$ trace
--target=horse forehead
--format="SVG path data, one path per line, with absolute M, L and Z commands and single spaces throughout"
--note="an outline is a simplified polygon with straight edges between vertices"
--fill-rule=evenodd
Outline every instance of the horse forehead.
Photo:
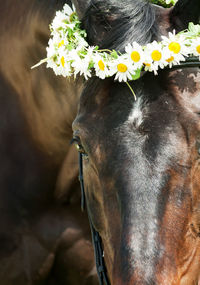
M 79 109 L 79 113 L 73 124 L 74 130 L 78 129 L 86 140 L 92 138 L 94 143 L 96 138 L 102 144 L 109 144 L 108 139 L 110 142 L 117 143 L 116 147 L 132 139 L 144 140 L 150 132 L 154 131 L 154 136 L 157 135 L 157 143 L 161 132 L 163 137 L 168 138 L 168 133 L 164 129 L 166 126 L 171 124 L 171 130 L 176 129 L 176 122 L 173 121 L 174 115 L 170 118 L 168 105 L 161 107 L 159 111 L 156 106 L 146 103 L 142 97 L 138 97 L 136 102 L 127 103 L 125 102 L 114 102 L 104 103 L 103 106 L 96 104 L 92 104 L 89 106 L 83 106 Z M 160 112 L 161 110 L 163 120 L 160 120 Z M 149 142 L 152 138 L 152 135 L 149 135 Z
M 167 94 L 162 95 L 154 101 L 149 98 L 143 96 L 142 92 L 146 93 L 145 89 L 139 92 L 140 93 L 135 103 L 129 89 L 118 85 L 116 89 L 116 96 L 113 96 L 112 92 L 109 91 L 116 87 L 114 84 L 104 84 L 99 88 L 89 86 L 88 90 L 81 99 L 79 113 L 75 121 L 75 125 L 79 126 L 83 133 L 86 133 L 86 137 L 93 137 L 94 142 L 97 137 L 103 143 L 107 141 L 104 135 L 109 139 L 112 134 L 112 140 L 116 139 L 120 139 L 120 137 L 132 138 L 133 134 L 136 135 L 144 136 L 146 131 L 149 136 L 149 141 L 155 141 L 155 136 L 157 136 L 156 142 L 163 138 L 169 142 L 177 142 L 184 143 L 184 138 L 180 125 L 184 126 L 185 130 L 197 125 L 192 123 L 197 121 L 197 116 L 200 97 L 199 94 L 198 78 L 193 79 L 194 75 L 190 75 L 190 81 L 194 82 L 192 86 L 181 94 L 178 85 L 175 81 L 173 76 L 169 81 L 169 87 L 174 93 L 173 98 Z M 191 88 L 195 88 L 195 92 L 191 93 Z M 148 90 L 149 95 L 152 90 Z M 154 136 L 150 134 L 154 132 Z M 166 130 L 170 128 L 171 131 Z

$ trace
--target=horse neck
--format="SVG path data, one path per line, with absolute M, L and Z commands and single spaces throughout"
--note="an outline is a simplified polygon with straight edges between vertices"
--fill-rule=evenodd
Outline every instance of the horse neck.
M 47 1 L 34 1 L 26 0 L 20 1 L 18 0 L 14 3 L 10 0 L 3 2 L 1 9 L 0 28 L 1 40 L 4 44 L 0 46 L 0 54 L 1 58 L 0 65 L 0 74 L 14 90 L 26 119 L 31 136 L 39 148 L 47 153 L 55 156 L 56 160 L 60 161 L 66 151 L 68 143 L 72 136 L 71 129 L 71 124 L 76 114 L 77 107 L 82 84 L 80 80 L 70 82 L 63 78 L 55 76 L 51 70 L 47 70 L 45 65 L 31 71 L 31 67 L 42 59 L 46 57 L 46 48 L 49 36 L 49 25 L 53 18 L 56 10 L 61 9 L 63 3 L 57 4 L 52 4 Z

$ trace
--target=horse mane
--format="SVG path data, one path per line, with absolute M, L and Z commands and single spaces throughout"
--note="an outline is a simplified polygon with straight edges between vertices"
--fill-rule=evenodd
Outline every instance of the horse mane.
M 141 44 L 145 44 L 149 42 L 158 37 L 158 29 L 155 23 L 155 12 L 153 7 L 148 1 L 134 0 L 122 0 L 104 1 L 92 0 L 89 6 L 83 19 L 83 26 L 86 30 L 88 34 L 88 42 L 93 45 L 96 44 L 103 48 L 116 49 L 119 51 L 123 52 L 126 44 L 130 42 L 136 41 Z

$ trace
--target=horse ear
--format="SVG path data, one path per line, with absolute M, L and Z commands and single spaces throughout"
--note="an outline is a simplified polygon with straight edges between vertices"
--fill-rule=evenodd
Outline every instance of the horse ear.
M 92 0 L 88 6 L 88 8 L 82 20 L 83 26 L 86 31 L 87 31 L 88 41 L 91 45 L 97 45 L 101 47 L 102 41 L 111 36 L 110 32 L 112 29 L 113 23 L 116 23 L 116 21 L 119 17 L 119 12 L 116 12 L 120 9 L 118 7 L 117 9 L 114 1 L 106 0 L 105 1 L 99 0 Z M 117 7 L 119 6 L 118 4 Z
M 170 20 L 173 25 L 173 28 L 178 32 L 187 28 L 189 23 L 189 22 L 193 22 L 195 24 L 199 24 L 200 20 L 200 0 L 179 0 L 171 11 L 170 16 Z
M 79 17 L 79 19 L 82 19 L 85 14 L 86 11 L 88 6 L 89 6 L 90 0 L 72 0 L 72 2 L 74 5 L 76 9 L 77 13 Z

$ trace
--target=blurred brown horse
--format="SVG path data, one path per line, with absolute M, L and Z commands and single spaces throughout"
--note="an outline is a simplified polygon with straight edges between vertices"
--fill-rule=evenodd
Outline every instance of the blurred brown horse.
M 156 76 L 150 73 L 146 73 L 138 80 L 130 84 L 138 97 L 135 101 L 127 85 L 118 83 L 111 79 L 102 80 L 94 78 L 88 82 L 81 96 L 78 114 L 73 124 L 75 139 L 84 155 L 83 165 L 85 190 L 90 217 L 95 228 L 99 233 L 102 239 L 106 266 L 111 285 L 200 285 L 200 72 L 198 68 L 185 68 L 181 67 L 175 70 L 164 69 Z M 154 40 L 160 40 L 162 35 L 166 35 L 175 28 L 177 32 L 187 28 L 189 22 L 199 23 L 200 17 L 200 0 L 179 0 L 174 8 L 166 9 L 155 6 L 143 0 L 117 0 L 93 1 L 75 0 L 75 4 L 88 34 L 88 40 L 92 46 L 96 44 L 103 48 L 114 49 L 123 53 L 126 44 L 136 41 L 143 45 Z
M 53 18 L 56 10 L 61 9 L 66 1 L 32 0 L 8 0 L 0 2 L 0 145 L 0 285 L 23 285 L 42 284 L 61 285 L 97 284 L 94 265 L 93 250 L 90 239 L 90 233 L 87 220 L 80 210 L 80 200 L 78 178 L 77 155 L 70 143 L 72 136 L 71 124 L 76 114 L 79 95 L 82 88 L 81 80 L 77 80 L 76 84 L 55 76 L 52 71 L 42 67 L 31 71 L 31 66 L 46 56 L 45 48 L 49 37 L 49 25 Z

